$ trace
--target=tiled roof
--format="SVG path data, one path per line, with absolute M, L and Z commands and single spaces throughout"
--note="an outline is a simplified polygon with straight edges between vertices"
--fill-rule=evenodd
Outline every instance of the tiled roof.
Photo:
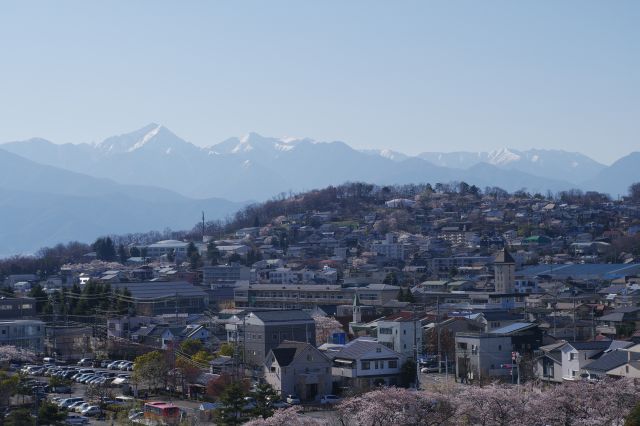
M 640 360 L 640 353 L 633 352 L 622 350 L 617 350 L 603 354 L 600 358 L 590 363 L 584 367 L 585 370 L 590 371 L 606 372 L 618 367 L 626 364 L 629 360 L 634 361 Z

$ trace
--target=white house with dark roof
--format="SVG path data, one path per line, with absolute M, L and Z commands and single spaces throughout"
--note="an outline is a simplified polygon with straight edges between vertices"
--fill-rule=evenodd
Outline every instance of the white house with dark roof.
M 265 359 L 264 372 L 264 378 L 270 385 L 284 397 L 289 394 L 296 395 L 303 401 L 312 401 L 317 400 L 323 395 L 332 393 L 332 376 L 331 369 L 332 361 L 312 345 L 305 342 L 284 341 L 270 351 Z
M 631 346 L 631 342 L 612 340 L 601 340 L 597 341 L 577 342 L 559 342 L 555 344 L 540 347 L 540 355 L 536 358 L 534 370 L 537 377 L 542 380 L 559 382 L 566 381 L 580 380 L 581 372 L 588 366 L 608 353 Z
M 344 345 L 330 345 L 324 354 L 331 359 L 333 363 L 332 372 L 334 380 L 338 386 L 345 389 L 366 390 L 378 385 L 396 386 L 400 384 L 400 374 L 402 366 L 406 360 L 405 356 L 369 338 L 358 338 Z

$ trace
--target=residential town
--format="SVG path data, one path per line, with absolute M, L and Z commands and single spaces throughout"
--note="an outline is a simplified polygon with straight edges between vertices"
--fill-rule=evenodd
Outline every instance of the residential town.
M 491 395 L 506 399 L 524 395 L 566 393 L 578 405 L 588 404 L 580 399 L 601 390 L 637 402 L 640 373 L 640 187 L 615 201 L 604 194 L 574 191 L 551 194 L 508 193 L 500 188 L 480 188 L 464 183 L 381 187 L 357 182 L 284 197 L 247 207 L 226 223 L 202 221 L 189 232 L 127 236 L 100 237 L 88 250 L 69 255 L 49 269 L 25 270 L 16 258 L 0 264 L 3 282 L 0 303 L 0 361 L 7 371 L 1 380 L 19 377 L 12 392 L 2 396 L 7 416 L 26 399 L 28 407 L 51 405 L 71 424 L 153 423 L 186 424 L 282 424 L 286 419 L 290 424 L 516 424 L 526 414 L 510 411 L 501 423 L 471 403 Z M 423 416 L 434 423 L 422 423 L 403 417 L 377 421 L 360 417 L 364 407 L 424 393 L 435 402 Z M 543 424 L 621 424 L 634 406 L 628 404 L 616 409 L 600 406 L 567 423 L 546 419 Z

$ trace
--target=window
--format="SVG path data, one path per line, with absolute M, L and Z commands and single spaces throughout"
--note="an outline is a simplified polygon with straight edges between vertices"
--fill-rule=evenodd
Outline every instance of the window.
M 398 361 L 396 360 L 389 360 L 388 363 L 388 368 L 392 368 L 394 369 L 398 367 Z
M 569 354 L 569 360 L 572 361 L 576 359 L 576 354 L 572 352 L 570 353 Z
M 498 345 L 498 350 L 501 351 L 502 349 L 502 345 Z
M 370 370 L 370 361 L 361 361 L 361 369 L 364 370 Z
M 379 347 L 377 347 L 376 350 L 377 353 L 380 353 L 381 352 L 381 348 Z
M 403 334 L 406 335 L 406 330 L 403 330 Z

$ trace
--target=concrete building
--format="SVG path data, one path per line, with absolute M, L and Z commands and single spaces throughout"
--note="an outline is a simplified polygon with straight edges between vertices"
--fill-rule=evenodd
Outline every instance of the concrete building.
M 512 363 L 512 352 L 511 337 L 507 336 L 475 333 L 459 333 L 455 336 L 456 370 L 456 375 L 461 381 L 478 380 L 509 376 L 511 373 L 510 369 L 505 369 L 503 365 Z
M 304 342 L 284 341 L 270 351 L 265 359 L 264 374 L 265 380 L 284 397 L 289 394 L 296 395 L 304 401 L 316 401 L 323 395 L 332 393 L 332 385 L 331 360 L 309 343 Z
M 242 283 L 235 288 L 234 297 L 236 307 L 241 307 L 283 309 L 310 309 L 318 305 L 344 305 L 352 301 L 356 291 L 363 304 L 371 306 L 381 306 L 397 297 L 399 287 L 386 284 L 371 284 L 361 287 L 343 287 L 339 285 L 327 284 L 295 284 L 291 285 L 275 284 L 250 284 Z
M 225 327 L 227 331 L 228 339 L 244 347 L 243 355 L 247 366 L 262 367 L 269 352 L 286 340 L 308 343 L 315 346 L 315 322 L 309 314 L 300 310 L 273 310 L 271 311 L 254 311 L 249 313 L 242 319 L 227 323 Z
M 190 283 L 182 281 L 176 281 L 174 282 L 138 282 L 116 283 L 110 284 L 113 290 L 117 289 L 122 290 L 126 289 L 131 293 L 131 297 L 133 301 L 133 309 L 137 315 L 153 316 L 174 313 L 202 313 L 208 305 L 208 297 L 206 292 Z
M 400 312 L 388 316 L 376 321 L 378 342 L 408 358 L 415 358 L 416 350 L 416 346 L 422 353 L 422 325 L 420 319 L 409 312 Z
M 138 247 L 142 250 L 146 250 L 146 256 L 152 258 L 158 258 L 164 255 L 174 255 L 178 258 L 186 259 L 188 243 L 186 242 L 174 240 L 164 240 L 145 246 Z
M 0 320 L 11 319 L 19 319 L 34 318 L 36 315 L 35 299 L 23 297 L 4 297 L 0 297 Z
M 380 241 L 375 243 L 371 246 L 372 251 L 380 255 L 390 259 L 404 260 L 405 256 L 405 251 L 404 244 L 397 242 L 394 234 L 388 233 L 384 241 Z
M 494 273 L 495 291 L 498 293 L 513 293 L 515 288 L 515 261 L 506 249 L 500 251 L 494 262 Z
M 43 322 L 38 320 L 0 320 L 0 346 L 8 345 L 25 348 L 33 351 L 37 353 L 42 353 L 44 349 L 44 342 L 45 326 Z
M 209 284 L 219 282 L 250 281 L 250 268 L 239 264 L 231 264 L 230 265 L 226 265 L 204 266 L 202 269 L 203 284 Z

